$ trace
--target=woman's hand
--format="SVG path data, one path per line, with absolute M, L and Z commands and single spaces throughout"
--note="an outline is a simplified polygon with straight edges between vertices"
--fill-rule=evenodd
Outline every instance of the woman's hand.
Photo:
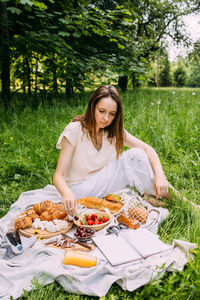
M 59 157 L 56 170 L 54 174 L 53 181 L 54 184 L 57 189 L 63 197 L 62 202 L 62 206 L 66 213 L 72 215 L 77 212 L 77 204 L 75 195 L 67 185 L 65 180 L 66 174 L 68 174 L 70 170 L 71 161 L 73 156 L 74 150 L 74 148 L 66 138 L 64 137 L 62 141 L 62 148 Z
M 168 187 L 169 189 L 169 184 L 164 174 L 160 175 L 155 175 L 154 182 L 154 188 L 157 200 L 158 199 L 161 197 L 168 198 L 169 198 L 169 192 Z
M 61 203 L 63 208 L 66 212 L 68 214 L 73 216 L 77 211 L 77 203 L 76 198 L 74 194 L 71 190 L 67 191 L 63 196 L 63 198 Z

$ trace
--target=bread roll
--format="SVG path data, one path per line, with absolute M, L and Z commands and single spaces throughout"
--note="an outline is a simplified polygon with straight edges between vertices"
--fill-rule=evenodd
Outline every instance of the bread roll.
M 93 197 L 87 197 L 83 198 L 80 198 L 77 203 L 86 206 L 88 208 L 93 209 L 97 209 L 101 211 L 104 211 L 105 208 L 107 208 L 109 209 L 111 213 L 115 213 L 121 209 L 123 205 L 120 203 L 114 203 L 110 201 L 104 199 Z
M 131 219 L 122 215 L 120 215 L 117 217 L 117 221 L 120 223 L 121 221 L 121 223 L 125 223 L 130 229 L 134 229 L 135 230 L 139 228 L 140 226 L 140 225 L 139 221 L 135 219 Z
M 147 222 L 146 221 L 148 216 L 148 212 L 146 208 L 144 207 L 139 207 L 136 206 L 132 207 L 132 208 L 128 210 L 128 213 L 130 218 L 134 218 L 140 222 L 143 223 Z

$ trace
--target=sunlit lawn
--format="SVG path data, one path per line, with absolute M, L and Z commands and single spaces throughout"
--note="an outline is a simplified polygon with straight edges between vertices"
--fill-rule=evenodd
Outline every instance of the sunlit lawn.
M 165 172 L 169 181 L 188 199 L 200 204 L 200 89 L 152 89 L 148 88 L 130 91 L 122 95 L 124 110 L 125 128 L 134 135 L 153 146 L 159 155 Z M 89 94 L 68 100 L 63 97 L 51 100 L 50 104 L 43 98 L 20 105 L 19 99 L 15 99 L 10 111 L 6 112 L 1 109 L 0 134 L 0 197 L 1 201 L 0 216 L 4 215 L 8 210 L 10 206 L 19 196 L 24 191 L 41 188 L 48 184 L 52 184 L 52 176 L 55 169 L 58 155 L 55 145 L 59 135 L 68 122 L 76 115 L 84 112 Z M 107 295 L 101 299 L 200 299 L 200 254 L 198 249 L 194 261 L 188 264 L 182 272 L 167 273 L 161 278 L 131 293 L 123 290 L 114 284 Z M 181 239 L 200 244 L 200 225 L 199 216 L 192 210 L 190 205 L 183 204 L 181 200 L 176 198 L 169 205 L 170 215 L 160 227 L 159 232 L 163 240 L 171 243 L 173 239 Z M 95 297 L 79 296 L 65 292 L 59 284 L 55 283 L 44 287 L 40 285 L 33 291 L 25 294 L 21 299 L 91 299 Z

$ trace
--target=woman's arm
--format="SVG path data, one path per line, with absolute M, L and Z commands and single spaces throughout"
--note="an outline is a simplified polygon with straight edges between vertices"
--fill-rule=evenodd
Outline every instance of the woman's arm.
M 70 214 L 73 215 L 73 213 L 77 211 L 77 204 L 75 195 L 67 185 L 65 180 L 65 176 L 69 173 L 71 162 L 73 156 L 74 150 L 75 149 L 68 140 L 64 137 L 62 141 L 62 146 L 61 151 L 59 156 L 56 170 L 53 177 L 53 183 L 63 197 L 62 201 L 62 205 L 65 211 Z
M 168 188 L 169 184 L 166 178 L 160 162 L 160 160 L 157 154 L 153 148 L 130 134 L 125 130 L 125 145 L 129 147 L 130 148 L 135 147 L 143 149 L 146 153 L 149 160 L 153 169 L 155 177 L 154 182 L 154 186 L 156 197 L 158 198 L 162 196 L 164 197 L 168 197 L 169 196 L 168 192 Z

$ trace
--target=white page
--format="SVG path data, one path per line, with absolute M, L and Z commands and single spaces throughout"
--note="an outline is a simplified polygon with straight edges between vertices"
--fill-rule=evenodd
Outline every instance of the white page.
M 131 245 L 137 249 L 140 254 L 144 257 L 147 257 L 154 254 L 171 249 L 171 245 L 166 244 L 159 239 L 156 235 L 150 232 L 147 229 L 143 228 L 142 229 L 132 230 L 125 230 L 122 232 L 120 232 L 120 235 L 124 236 L 124 237 Z
M 93 239 L 94 242 L 100 250 L 105 256 L 112 265 L 115 266 L 125 263 L 142 259 L 141 255 L 122 237 L 118 236 L 114 234 L 110 234 L 110 235 L 95 237 Z

